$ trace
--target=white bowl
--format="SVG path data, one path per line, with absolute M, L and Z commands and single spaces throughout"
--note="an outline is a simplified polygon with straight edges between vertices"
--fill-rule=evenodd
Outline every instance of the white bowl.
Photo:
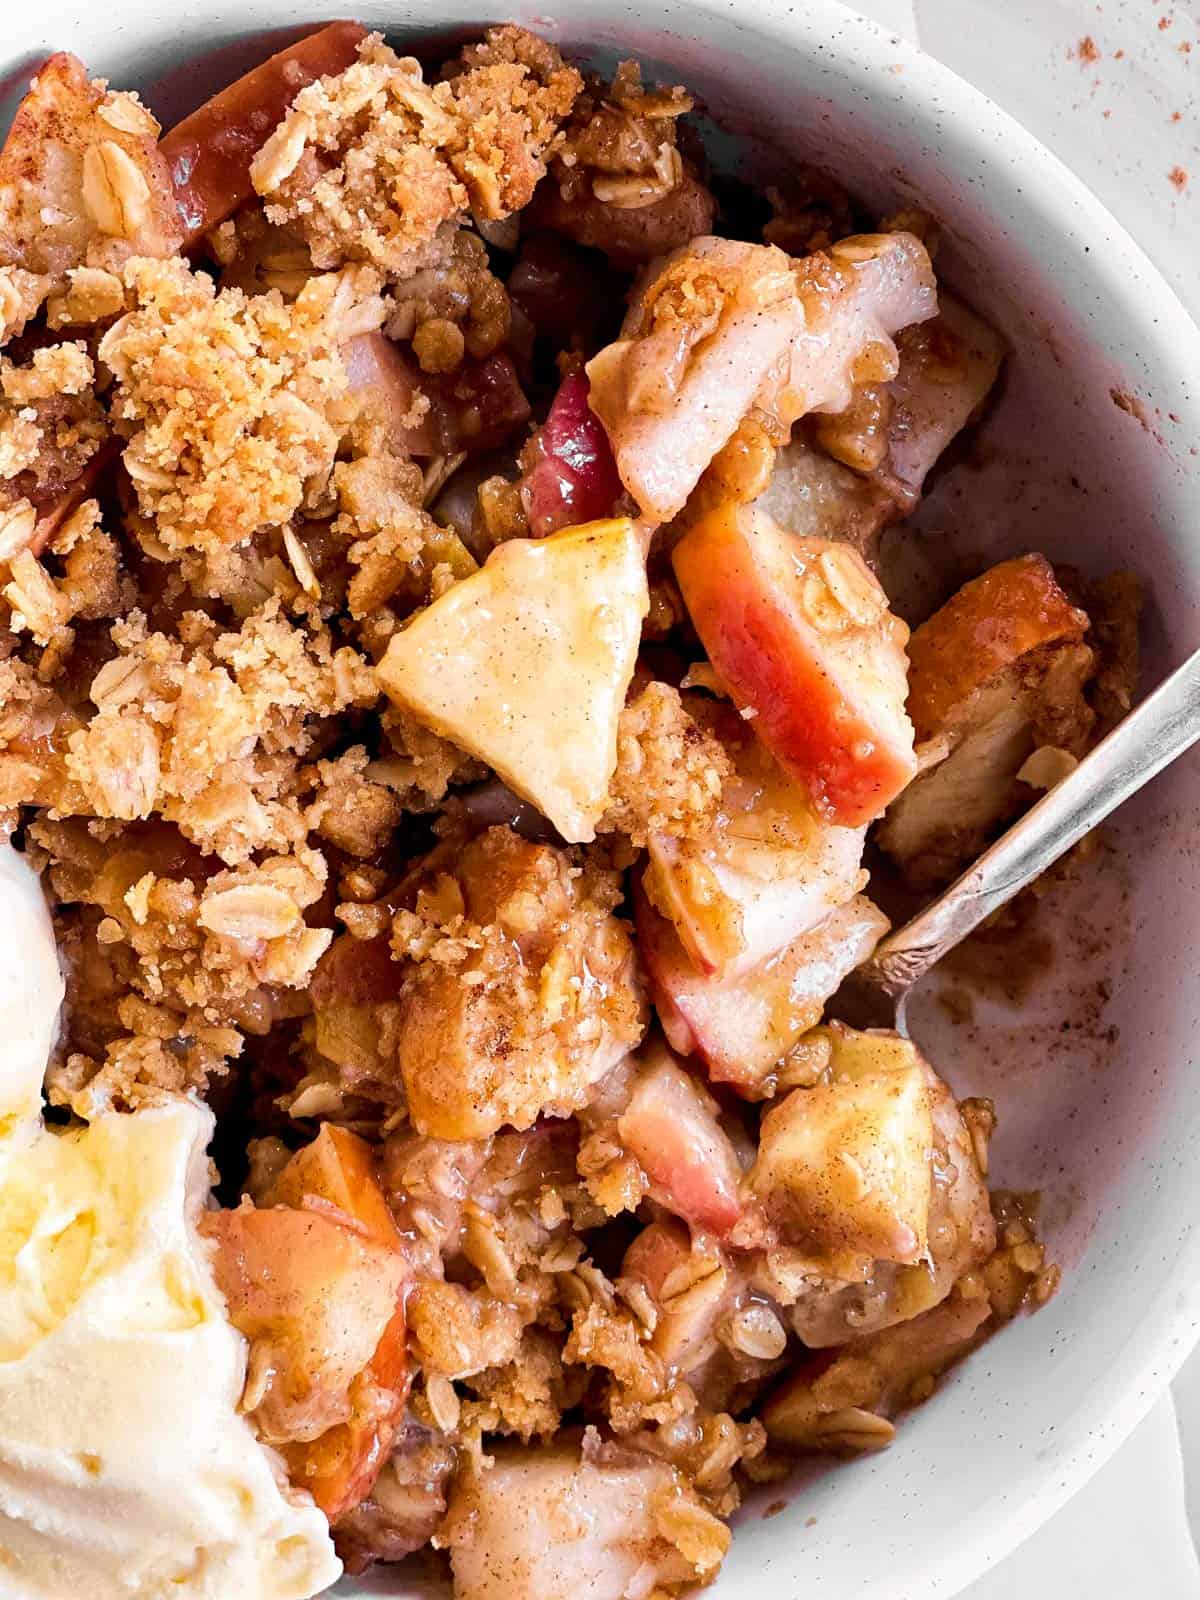
M 555 18 L 520 0 L 340 4 L 229 0 L 188 8 L 141 0 L 78 7 L 69 0 L 5 7 L 0 23 L 0 66 L 12 90 L 47 49 L 69 47 L 118 86 L 172 85 L 153 105 L 178 115 L 253 57 L 247 36 L 353 10 L 403 44 L 429 31 L 515 17 L 598 59 L 629 53 L 696 90 L 729 129 L 758 136 L 754 159 L 804 157 L 827 167 L 884 209 L 916 196 L 943 222 L 948 246 L 938 265 L 1006 333 L 1013 352 L 1002 402 L 985 427 L 983 452 L 944 476 L 906 546 L 935 585 L 999 555 L 1034 547 L 1098 574 L 1118 564 L 1136 566 L 1149 584 L 1147 680 L 1199 643 L 1200 591 L 1200 334 L 1132 241 L 1075 178 L 1007 116 L 947 70 L 839 6 L 810 0 L 663 0 L 653 9 L 611 0 L 575 0 Z M 1119 850 L 1058 899 L 1060 957 L 1020 1013 L 982 1005 L 972 1026 L 952 1028 L 934 1005 L 920 1012 L 915 1030 L 959 1092 L 994 1092 L 1002 1118 L 995 1173 L 1007 1184 L 1041 1188 L 1050 1247 L 1067 1268 L 1061 1293 L 1037 1316 L 1018 1320 L 960 1369 L 928 1404 L 906 1419 L 890 1452 L 760 1496 L 744 1512 L 717 1593 L 725 1600 L 798 1593 L 810 1600 L 908 1600 L 953 1594 L 1035 1529 L 1110 1455 L 1173 1375 L 1200 1327 L 1200 1075 L 1191 1070 L 1200 1001 L 1195 975 L 1200 926 L 1196 855 L 1200 761 L 1180 762 L 1121 817 L 1114 834 Z M 343 1589 L 349 1595 L 413 1592 L 409 1580 L 383 1570 Z M 764 1519 L 766 1502 L 788 1499 L 786 1513 Z M 218 49 L 208 67 L 171 68 Z

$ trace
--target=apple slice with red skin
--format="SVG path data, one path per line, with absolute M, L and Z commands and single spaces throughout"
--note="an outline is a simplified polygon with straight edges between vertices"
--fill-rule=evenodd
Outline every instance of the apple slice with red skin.
M 672 924 L 655 911 L 638 885 L 635 901 L 639 953 L 650 979 L 656 1009 L 670 1043 L 681 1055 L 699 1054 L 713 1082 L 727 1083 L 744 1098 L 762 1099 L 773 1091 L 775 1065 L 797 1040 L 820 1021 L 824 1004 L 849 972 L 866 960 L 889 925 L 887 919 L 864 895 L 854 898 L 753 972 L 730 979 L 702 975 L 692 966 Z
M 161 138 L 159 148 L 169 165 L 181 219 L 189 245 L 230 215 L 255 194 L 249 171 L 253 159 L 283 117 L 301 88 L 321 77 L 340 73 L 357 58 L 359 44 L 368 36 L 367 29 L 354 21 L 335 21 L 284 48 L 215 95 Z
M 905 711 L 908 627 L 890 612 L 886 595 L 861 557 L 850 546 L 818 538 L 794 536 L 758 509 L 730 504 L 718 507 L 693 526 L 673 549 L 674 568 L 688 611 L 716 673 L 755 732 L 788 773 L 805 785 L 820 815 L 845 827 L 863 826 L 877 816 L 914 776 L 913 731 Z
M 645 1052 L 645 1067 L 636 1080 L 628 1105 L 618 1119 L 617 1130 L 622 1145 L 634 1156 L 650 1181 L 650 1197 L 692 1225 L 724 1237 L 739 1221 L 745 1209 L 739 1192 L 742 1174 L 734 1146 L 718 1122 L 718 1105 L 704 1088 L 659 1043 Z
M 607 435 L 588 404 L 589 380 L 581 369 L 564 377 L 537 438 L 538 460 L 523 478 L 521 491 L 532 535 L 538 539 L 565 527 L 610 517 L 623 490 Z
M 104 442 L 94 456 L 87 462 L 78 476 L 45 498 L 32 498 L 37 518 L 29 547 L 35 556 L 40 555 L 66 521 L 95 490 L 104 474 L 116 461 L 120 452 L 120 442 L 114 438 Z

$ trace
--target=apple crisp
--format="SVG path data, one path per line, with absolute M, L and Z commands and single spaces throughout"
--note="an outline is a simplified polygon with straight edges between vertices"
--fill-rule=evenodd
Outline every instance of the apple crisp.
M 425 64 L 353 23 L 335 23 L 287 46 L 164 136 L 149 106 L 55 54 L 34 77 L 0 154 L 0 827 L 45 883 L 69 995 L 44 1087 L 49 1119 L 70 1127 L 190 1099 L 215 1113 L 214 1190 L 197 1227 L 245 1360 L 240 1408 L 299 1504 L 320 1509 L 347 1569 L 440 1550 L 460 1600 L 566 1600 L 585 1580 L 613 1599 L 674 1595 L 717 1574 L 744 1489 L 786 1476 L 801 1453 L 878 1450 L 954 1362 L 1058 1282 L 1023 1203 L 986 1186 L 991 1103 L 956 1097 L 959 1063 L 929 1063 L 909 1040 L 830 1021 L 825 1004 L 886 931 L 879 866 L 919 891 L 946 879 L 1082 755 L 1131 704 L 1137 660 L 1137 581 L 1065 572 L 1026 552 L 975 578 L 909 635 L 873 567 L 880 539 L 904 523 L 950 442 L 978 419 L 1005 357 L 1002 337 L 937 282 L 934 231 L 917 212 L 875 219 L 832 180 L 804 168 L 747 219 L 723 216 L 685 86 L 648 83 L 635 61 L 587 77 L 551 43 L 509 24 Z

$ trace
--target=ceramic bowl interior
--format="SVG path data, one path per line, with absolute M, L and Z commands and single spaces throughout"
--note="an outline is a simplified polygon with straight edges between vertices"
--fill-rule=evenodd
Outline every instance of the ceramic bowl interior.
M 952 1594 L 1047 1518 L 1129 1432 L 1184 1357 L 1200 1321 L 1200 1075 L 1193 1071 L 1198 1015 L 1200 759 L 1183 760 L 1107 829 L 1103 847 L 1045 906 L 1046 953 L 1017 1007 L 975 993 L 969 1019 L 950 1022 L 941 979 L 915 1010 L 914 1032 L 959 1093 L 992 1093 L 1002 1119 L 993 1176 L 1003 1184 L 1040 1190 L 1049 1245 L 1066 1269 L 1061 1293 L 1037 1316 L 1017 1321 L 949 1379 L 882 1456 L 802 1476 L 747 1503 L 716 1593 L 724 1600 L 801 1593 L 809 1600 L 908 1600 Z M 892 541 L 888 563 L 910 609 L 925 609 L 987 561 L 1034 548 L 1093 574 L 1133 566 L 1147 583 L 1146 682 L 1200 643 L 1199 335 L 1143 256 L 1084 188 L 1010 119 L 943 68 L 838 6 L 813 0 L 663 0 L 653 9 L 611 0 L 578 0 L 546 15 L 530 3 L 363 0 L 356 12 L 402 47 L 515 17 L 597 64 L 634 54 L 662 77 L 685 82 L 731 136 L 713 146 L 722 164 L 770 177 L 800 158 L 825 166 L 884 212 L 916 199 L 936 216 L 944 233 L 939 271 L 1005 333 L 1012 351 L 1001 398 L 971 449 L 942 475 L 915 522 Z M 190 9 L 132 0 L 95 7 L 45 0 L 0 16 L 0 85 L 13 97 L 32 65 L 51 48 L 70 48 L 119 86 L 138 86 L 165 120 L 182 114 L 297 28 L 298 10 L 281 0 L 220 0 Z M 381 1569 L 338 1594 L 416 1594 L 420 1575 Z M 340 13 L 324 0 L 312 0 L 304 22 Z

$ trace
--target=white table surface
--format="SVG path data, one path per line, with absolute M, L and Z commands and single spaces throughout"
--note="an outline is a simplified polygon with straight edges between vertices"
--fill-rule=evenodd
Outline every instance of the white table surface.
M 1152 0 L 856 0 L 856 9 L 937 57 L 1008 110 L 1077 173 L 1122 221 L 1200 321 L 1200 0 L 1189 6 Z M 1200 1565 L 1195 1548 L 1200 1529 L 1200 1357 L 1198 1353 L 1124 1447 L 1049 1524 L 961 1596 L 965 1600 L 1200 1600 Z

